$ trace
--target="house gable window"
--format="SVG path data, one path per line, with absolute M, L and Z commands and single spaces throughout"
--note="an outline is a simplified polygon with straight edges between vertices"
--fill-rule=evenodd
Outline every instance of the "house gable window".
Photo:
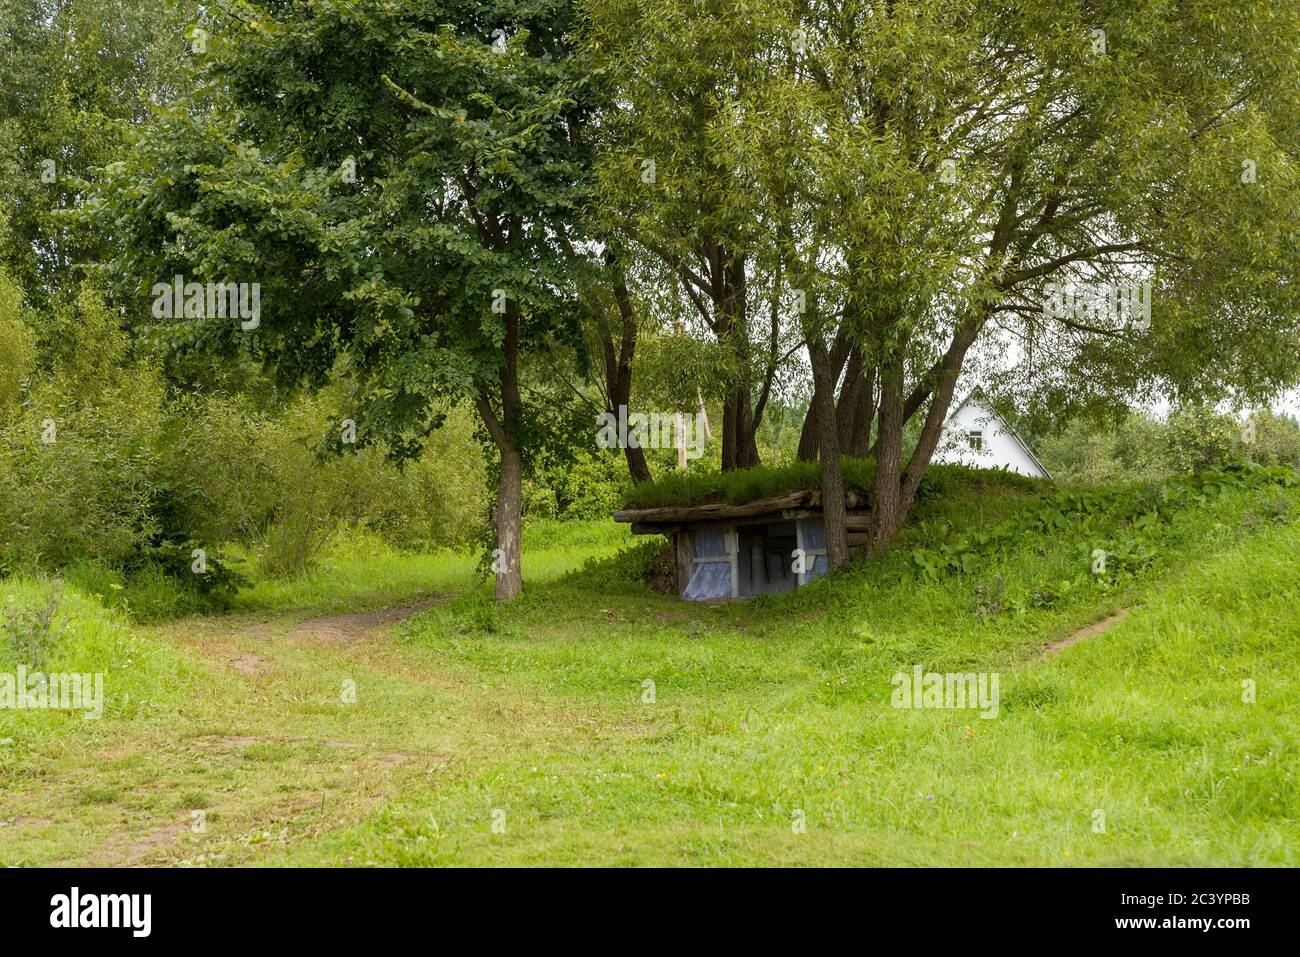
M 967 440 L 970 449 L 976 451 L 982 451 L 984 447 L 983 429 L 972 429 L 967 431 Z

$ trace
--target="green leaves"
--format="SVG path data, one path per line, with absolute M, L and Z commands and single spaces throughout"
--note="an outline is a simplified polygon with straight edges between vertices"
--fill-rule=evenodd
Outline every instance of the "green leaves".
M 257 25 L 219 14 L 206 86 L 155 118 L 94 209 L 94 220 L 124 243 L 114 269 L 121 292 L 137 291 L 164 275 L 262 282 L 262 328 L 243 336 L 218 321 L 169 326 L 166 335 L 176 350 L 250 354 L 272 368 L 283 383 L 320 384 L 338 362 L 347 360 L 360 378 L 360 414 L 372 424 L 365 441 L 387 438 L 398 446 L 429 428 L 434 403 L 441 397 L 469 398 L 498 379 L 506 336 L 506 307 L 519 318 L 519 347 L 537 349 L 572 326 L 573 260 L 554 244 L 558 232 L 572 233 L 586 186 L 586 149 L 571 133 L 586 111 L 584 74 L 568 50 L 569 14 L 565 3 L 537 0 L 523 3 L 424 3 L 417 8 L 379 3 L 275 4 Z M 504 51 L 494 50 L 485 29 L 500 25 L 507 34 Z

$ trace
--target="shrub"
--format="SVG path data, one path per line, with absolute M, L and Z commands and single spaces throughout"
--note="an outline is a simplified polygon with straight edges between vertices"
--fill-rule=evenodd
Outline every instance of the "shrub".
M 140 369 L 133 384 L 107 386 L 95 404 L 84 403 L 62 382 L 54 382 L 29 398 L 22 416 L 4 425 L 0 450 L 0 515 L 5 520 L 0 536 L 0 567 L 11 569 L 21 564 L 57 568 L 78 559 L 95 558 L 111 564 L 123 564 L 148 547 L 159 528 L 150 508 L 156 492 L 157 437 L 162 427 L 162 387 L 148 368 Z
M 342 419 L 343 393 L 338 386 L 257 409 L 253 397 L 217 392 L 171 396 L 158 363 L 131 358 L 127 339 L 94 285 L 83 285 L 72 302 L 56 303 L 27 322 L 20 314 L 21 292 L 0 275 L 0 572 L 76 567 L 87 578 L 119 575 L 126 590 L 139 583 L 132 614 L 158 614 L 224 600 L 243 580 L 221 555 L 225 543 L 255 549 L 265 571 L 290 575 L 306 569 L 341 525 L 367 527 L 399 546 L 463 544 L 483 521 L 488 495 L 482 457 L 469 409 L 453 407 L 418 457 L 398 467 L 377 447 L 351 449 L 340 455 L 318 454 Z M 200 547 L 206 553 L 207 575 L 191 574 L 192 555 Z
M 1242 429 L 1231 417 L 1219 414 L 1207 407 L 1189 407 L 1177 410 L 1169 417 L 1165 434 L 1167 452 L 1171 466 L 1175 471 L 1186 474 L 1218 469 L 1240 462 L 1243 456 L 1241 444 Z
M 1246 431 L 1246 451 L 1252 461 L 1262 465 L 1278 465 L 1300 470 L 1300 423 L 1288 415 L 1277 415 L 1268 409 L 1252 415 L 1248 421 L 1254 428 Z
M 35 336 L 22 317 L 22 294 L 20 289 L 0 270 L 0 422 L 6 419 L 16 410 L 28 376 L 36 360 Z
M 1169 470 L 1164 423 L 1140 413 L 1132 413 L 1117 424 L 1100 425 L 1083 419 L 1072 420 L 1059 434 L 1046 437 L 1041 443 L 1040 458 L 1055 478 L 1064 483 L 1098 484 L 1119 481 L 1151 480 L 1163 477 Z
M 61 604 L 62 587 L 56 583 L 47 590 L 43 601 L 35 607 L 26 607 L 13 601 L 7 602 L 3 612 L 3 629 L 7 644 L 14 658 L 17 662 L 42 671 L 46 670 L 49 656 L 56 638 L 55 620 Z

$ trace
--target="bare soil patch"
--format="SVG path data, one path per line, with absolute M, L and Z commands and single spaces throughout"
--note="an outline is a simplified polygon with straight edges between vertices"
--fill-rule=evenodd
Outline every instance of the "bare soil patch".
M 445 598 L 438 597 L 412 605 L 370 612 L 317 617 L 302 621 L 289 632 L 290 638 L 314 638 L 327 641 L 355 641 L 377 627 L 410 618 L 443 602 Z
M 1123 609 L 1118 612 L 1082 628 L 1059 640 L 1050 644 L 1044 649 L 1041 659 L 1045 660 L 1057 654 L 1064 649 L 1100 634 L 1127 618 L 1129 609 Z

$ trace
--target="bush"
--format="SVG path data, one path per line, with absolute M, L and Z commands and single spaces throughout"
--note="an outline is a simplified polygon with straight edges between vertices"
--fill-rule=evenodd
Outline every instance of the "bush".
M 0 421 L 4 421 L 16 411 L 27 379 L 36 359 L 35 335 L 22 318 L 22 291 L 0 270 Z
M 1246 451 L 1252 461 L 1262 465 L 1277 465 L 1300 470 L 1300 423 L 1290 416 L 1276 414 L 1268 409 L 1250 416 L 1245 432 Z
M 10 651 L 15 661 L 41 671 L 45 671 L 57 636 L 55 622 L 61 604 L 62 588 L 56 583 L 47 590 L 43 601 L 35 607 L 26 607 L 12 601 L 6 603 L 0 623 Z
M 0 345 L 11 347 L 0 359 L 0 573 L 75 568 L 90 579 L 111 573 L 134 598 L 131 613 L 157 616 L 222 603 L 243 581 L 221 554 L 226 543 L 250 547 L 270 574 L 293 574 L 305 570 L 341 525 L 365 526 L 398 545 L 426 547 L 464 543 L 484 518 L 487 496 L 482 458 L 468 409 L 452 409 L 421 455 L 399 469 L 376 447 L 321 457 L 318 451 L 342 419 L 340 393 L 330 388 L 319 396 L 291 398 L 268 410 L 257 410 L 249 398 L 219 393 L 170 397 L 160 368 L 149 360 L 133 360 L 116 318 L 93 285 L 83 287 L 76 298 L 26 322 L 18 314 L 19 292 L 0 276 Z M 195 576 L 190 569 L 196 548 L 206 553 L 207 574 Z
M 1099 484 L 1103 483 L 1154 480 L 1167 475 L 1169 470 L 1164 423 L 1139 413 L 1133 413 L 1118 423 L 1102 425 L 1080 419 L 1072 421 L 1059 433 L 1046 438 L 1041 442 L 1040 459 L 1058 481 L 1065 483 Z
M 28 398 L 23 415 L 6 423 L 0 435 L 0 517 L 4 524 L 0 536 L 0 568 L 11 569 L 19 566 L 55 568 L 90 557 L 112 564 L 128 563 L 149 547 L 160 527 L 150 508 L 156 496 L 157 439 L 163 424 L 161 383 L 149 368 L 140 368 L 131 386 L 108 385 L 93 405 L 78 399 L 65 382 L 55 382 Z
M 529 518 L 558 518 L 568 520 L 587 520 L 608 519 L 619 507 L 631 484 L 623 452 L 619 450 L 601 450 L 597 452 L 583 451 L 561 464 L 545 468 L 530 482 L 524 511 Z
M 1187 474 L 1220 469 L 1238 463 L 1243 459 L 1242 428 L 1232 417 L 1219 414 L 1207 407 L 1191 407 L 1177 410 L 1170 415 L 1165 432 L 1167 452 L 1171 466 L 1176 472 Z

